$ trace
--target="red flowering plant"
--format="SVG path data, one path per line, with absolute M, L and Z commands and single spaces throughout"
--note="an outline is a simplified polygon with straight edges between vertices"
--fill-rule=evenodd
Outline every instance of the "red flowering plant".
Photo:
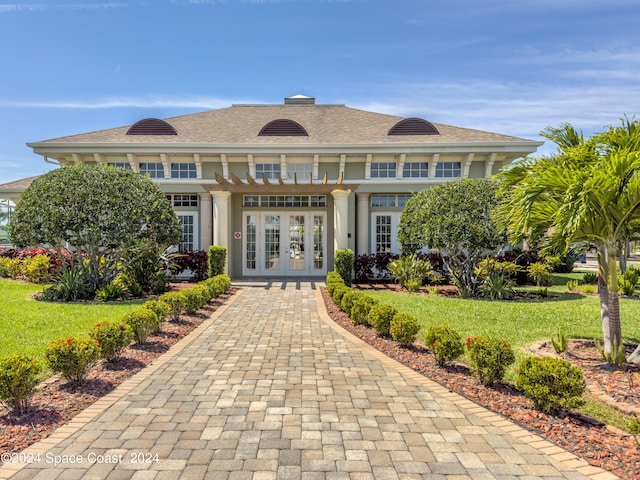
M 457 331 L 450 327 L 446 326 L 432 326 L 427 331 L 424 338 L 424 342 L 432 352 L 438 365 L 443 366 L 461 356 L 464 352 L 464 345 L 461 337 Z

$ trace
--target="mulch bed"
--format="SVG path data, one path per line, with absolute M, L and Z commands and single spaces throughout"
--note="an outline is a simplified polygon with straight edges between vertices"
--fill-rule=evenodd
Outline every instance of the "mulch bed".
M 353 325 L 349 317 L 337 307 L 324 288 L 322 292 L 328 313 L 335 322 L 388 356 L 407 366 L 449 389 L 515 422 L 528 430 L 584 459 L 592 465 L 607 470 L 624 479 L 640 478 L 640 447 L 635 437 L 615 428 L 607 426 L 576 413 L 568 413 L 562 416 L 552 416 L 535 410 L 531 401 L 509 384 L 502 383 L 494 388 L 483 387 L 472 375 L 468 367 L 460 363 L 453 363 L 445 368 L 437 366 L 428 349 L 416 342 L 412 348 L 403 348 L 390 339 L 379 337 L 371 327 Z M 613 373 L 602 370 L 602 360 L 595 357 L 593 343 L 581 342 L 570 345 L 570 354 L 565 356 L 568 361 L 572 361 L 582 369 L 591 391 L 598 390 L 605 395 L 612 395 L 615 400 L 627 406 L 637 405 L 640 392 L 640 386 L 630 387 L 627 373 Z M 540 344 L 541 354 L 554 354 L 550 346 Z
M 79 385 L 69 384 L 62 376 L 56 375 L 43 382 L 31 399 L 29 412 L 19 416 L 12 413 L 5 407 L 0 404 L 0 454 L 7 452 L 19 452 L 34 443 L 49 436 L 57 428 L 67 423 L 76 415 L 99 399 L 113 390 L 125 380 L 141 370 L 210 317 L 237 289 L 231 288 L 228 292 L 213 300 L 194 315 L 182 315 L 179 322 L 170 321 L 163 323 L 161 331 L 150 336 L 144 345 L 133 344 L 125 350 L 121 358 L 115 362 L 102 361 L 92 369 L 84 382 Z M 187 288 L 185 285 L 175 285 L 175 289 Z

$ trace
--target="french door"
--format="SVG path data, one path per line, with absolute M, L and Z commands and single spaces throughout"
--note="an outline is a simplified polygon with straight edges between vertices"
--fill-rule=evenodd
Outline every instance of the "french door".
M 286 276 L 312 276 L 326 275 L 326 212 L 245 212 L 243 216 L 243 275 Z

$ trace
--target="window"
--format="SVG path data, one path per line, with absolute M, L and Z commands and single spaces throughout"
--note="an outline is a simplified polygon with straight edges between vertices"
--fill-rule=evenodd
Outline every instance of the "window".
M 198 195 L 175 194 L 177 195 L 167 195 L 167 198 L 171 203 L 173 207 L 198 207 Z
M 256 178 L 261 179 L 264 174 L 267 179 L 278 179 L 280 175 L 281 171 L 281 166 L 279 163 L 273 164 L 260 163 L 255 165 L 256 173 Z
M 326 195 L 265 195 L 261 196 L 255 195 L 245 195 L 243 198 L 243 206 L 246 207 L 307 207 L 326 207 Z
M 436 178 L 452 178 L 461 176 L 461 162 L 441 162 L 436 165 Z
M 375 194 L 371 196 L 371 207 L 396 207 L 396 195 L 382 194 Z
M 164 178 L 164 168 L 162 163 L 140 163 L 140 174 L 145 175 L 149 175 L 150 178 Z
M 287 174 L 289 179 L 294 180 L 294 172 L 298 181 L 308 181 L 310 177 L 313 173 L 313 164 L 287 164 Z
M 196 164 L 184 163 L 171 163 L 171 178 L 197 178 Z
M 391 216 L 389 215 L 375 215 L 375 243 L 376 241 L 375 249 L 376 253 L 392 253 Z
M 401 194 L 397 196 L 397 206 L 400 207 L 404 208 L 405 207 L 407 202 L 413 196 L 410 194 Z
M 109 162 L 108 165 L 111 166 L 119 168 L 131 169 L 131 165 L 127 162 Z
M 371 164 L 371 178 L 396 178 L 396 164 L 393 162 L 376 162 Z
M 179 250 L 182 252 L 192 252 L 194 248 L 195 226 L 194 215 L 182 215 L 178 214 L 177 216 L 181 223 L 182 227 L 182 239 L 179 245 Z
M 429 167 L 428 163 L 424 162 L 410 162 L 404 164 L 403 171 L 403 178 L 427 178 L 429 175 Z

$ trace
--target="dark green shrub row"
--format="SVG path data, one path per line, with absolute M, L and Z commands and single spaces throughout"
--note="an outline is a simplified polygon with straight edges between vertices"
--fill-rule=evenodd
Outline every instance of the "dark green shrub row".
M 121 322 L 107 321 L 96 324 L 88 335 L 55 340 L 45 349 L 44 358 L 47 365 L 53 372 L 62 374 L 64 378 L 73 383 L 81 383 L 86 377 L 91 368 L 102 358 L 112 362 L 119 359 L 124 349 L 134 340 L 139 343 L 144 343 L 150 334 L 160 329 L 167 316 L 195 311 L 203 306 L 210 300 L 226 292 L 231 287 L 231 279 L 226 275 L 218 275 L 190 288 L 177 292 L 164 293 L 158 300 L 149 300 L 141 307 L 126 314 Z M 14 355 L 0 358 L 0 401 L 19 413 L 27 411 L 29 399 L 33 393 L 42 373 L 42 368 L 37 359 L 24 355 Z
M 410 346 L 414 341 L 419 330 L 418 320 L 415 315 L 405 312 L 399 312 L 395 309 L 387 305 L 379 305 L 377 301 L 362 292 L 355 291 L 346 285 L 343 277 L 343 273 L 329 272 L 326 278 L 327 291 L 335 304 L 348 314 L 355 325 L 362 325 L 373 326 L 378 334 L 382 336 L 391 335 L 394 340 L 404 346 Z
M 535 408 L 545 412 L 553 413 L 565 409 L 575 408 L 583 403 L 581 397 L 585 389 L 584 379 L 581 371 L 564 360 L 552 358 L 527 358 L 520 363 L 515 387 L 524 392 L 527 397 L 533 400 Z M 399 312 L 392 306 L 378 303 L 375 299 L 360 291 L 355 291 L 346 285 L 341 275 L 336 272 L 329 272 L 326 278 L 327 290 L 336 305 L 349 315 L 354 324 L 372 326 L 380 336 L 391 335 L 393 339 L 402 345 L 409 346 L 413 343 L 419 330 L 416 316 L 406 312 Z M 469 363 L 473 373 L 483 385 L 493 386 L 503 379 L 507 368 L 515 362 L 515 355 L 513 349 L 507 342 L 487 336 L 466 338 L 466 347 Z M 459 333 L 449 326 L 431 326 L 424 336 L 424 343 L 432 352 L 438 365 L 443 366 L 461 356 L 465 351 L 465 343 Z

